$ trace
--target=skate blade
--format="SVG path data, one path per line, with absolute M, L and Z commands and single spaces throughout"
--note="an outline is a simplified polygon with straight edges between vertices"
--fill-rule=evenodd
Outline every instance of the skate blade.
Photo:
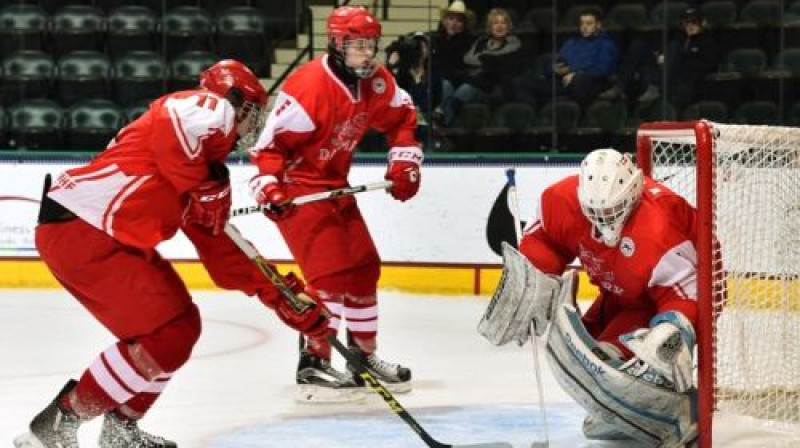
M 46 448 L 41 442 L 34 434 L 30 433 L 26 433 L 18 436 L 14 439 L 13 443 L 15 448 Z
M 297 386 L 297 391 L 294 399 L 299 403 L 364 403 L 366 399 L 364 387 L 352 387 L 334 388 L 315 385 L 302 384 Z

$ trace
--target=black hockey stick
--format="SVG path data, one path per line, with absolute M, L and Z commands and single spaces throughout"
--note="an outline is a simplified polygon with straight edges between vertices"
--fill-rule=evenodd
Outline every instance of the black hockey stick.
M 323 200 L 331 199 L 379 189 L 389 189 L 392 185 L 392 181 L 379 181 L 377 182 L 340 188 L 296 197 L 291 200 L 288 204 L 298 205 Z M 275 206 L 259 205 L 231 209 L 230 217 L 234 217 L 247 215 L 261 212 L 265 210 L 276 211 Z
M 406 410 L 386 388 L 368 371 L 359 358 L 352 353 L 337 339 L 335 335 L 331 335 L 327 339 L 337 351 L 353 366 L 358 374 L 373 391 L 378 394 L 401 419 L 431 448 L 513 448 L 511 444 L 504 442 L 458 445 L 444 444 L 433 438 Z M 225 227 L 225 232 L 231 239 L 281 292 L 293 308 L 299 312 L 305 311 L 311 304 L 296 295 L 283 280 L 282 278 L 232 224 L 228 223 Z

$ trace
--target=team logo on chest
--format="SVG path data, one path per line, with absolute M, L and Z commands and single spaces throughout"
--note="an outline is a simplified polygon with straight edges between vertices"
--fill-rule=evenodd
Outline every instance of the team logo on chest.
M 622 237 L 620 244 L 620 251 L 624 257 L 630 257 L 634 254 L 635 250 L 635 244 L 633 240 L 629 237 Z
M 386 81 L 381 77 L 377 77 L 373 79 L 372 83 L 372 87 L 373 91 L 377 94 L 383 94 L 386 90 L 387 84 L 386 86 Z

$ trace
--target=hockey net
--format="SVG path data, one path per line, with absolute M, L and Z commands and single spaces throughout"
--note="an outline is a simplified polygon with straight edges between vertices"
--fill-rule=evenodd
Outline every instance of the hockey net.
M 682 195 L 698 208 L 698 291 L 700 310 L 698 355 L 699 411 L 701 447 L 711 447 L 712 413 L 720 411 L 767 420 L 772 424 L 791 426 L 800 424 L 800 128 L 719 124 L 700 121 L 681 123 L 650 123 L 642 126 L 637 136 L 637 159 L 644 172 Z

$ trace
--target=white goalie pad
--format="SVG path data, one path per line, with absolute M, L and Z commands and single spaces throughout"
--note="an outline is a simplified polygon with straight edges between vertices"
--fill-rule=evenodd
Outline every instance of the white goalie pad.
M 555 310 L 553 321 L 547 340 L 546 353 L 554 375 L 564 390 L 586 409 L 589 414 L 648 446 L 669 447 L 682 447 L 696 439 L 696 422 L 694 389 L 688 393 L 676 393 L 674 385 L 635 358 L 627 363 L 608 355 L 587 332 L 576 309 L 571 304 L 559 304 Z
M 571 288 L 562 288 L 562 279 L 544 274 L 529 262 L 527 258 L 510 245 L 504 242 L 502 246 L 503 250 L 503 272 L 497 288 L 478 326 L 478 332 L 495 345 L 503 345 L 515 339 L 521 346 L 529 339 L 531 323 L 533 321 L 536 334 L 540 336 L 544 333 L 550 320 L 554 304 L 558 302 L 562 290 Z

